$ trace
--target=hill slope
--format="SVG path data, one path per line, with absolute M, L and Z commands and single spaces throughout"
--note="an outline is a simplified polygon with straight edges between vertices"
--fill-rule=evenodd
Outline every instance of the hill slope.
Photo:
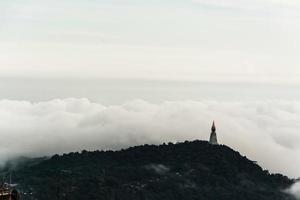
M 60 156 L 56 155 L 49 159 L 32 166 L 24 167 L 15 172 L 20 189 L 24 193 L 21 199 L 40 199 L 44 200 L 65 199 L 80 200 L 84 199 L 123 200 L 196 200 L 229 199 L 244 200 L 293 199 L 280 191 L 294 182 L 283 175 L 271 175 L 256 164 L 226 146 L 220 145 L 212 145 L 204 141 L 195 141 L 175 144 L 151 145 L 138 146 L 116 152 L 110 151 L 105 152 L 101 151 L 91 152 L 71 153 Z

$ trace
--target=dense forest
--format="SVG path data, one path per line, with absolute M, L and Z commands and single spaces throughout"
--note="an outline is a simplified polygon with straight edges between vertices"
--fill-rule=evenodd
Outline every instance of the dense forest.
M 18 185 L 23 200 L 53 200 L 57 199 L 66 200 L 174 200 L 215 200 L 219 199 L 226 200 L 271 200 L 294 199 L 281 191 L 292 184 L 293 180 L 279 174 L 271 174 L 244 156 L 224 145 L 212 145 L 205 141 L 195 141 L 174 144 L 150 145 L 139 146 L 117 151 L 100 151 L 63 154 L 65 155 L 55 155 L 50 158 L 44 158 L 27 160 L 24 158 L 19 165 L 8 163 L 2 171 L 14 169 L 13 176 Z

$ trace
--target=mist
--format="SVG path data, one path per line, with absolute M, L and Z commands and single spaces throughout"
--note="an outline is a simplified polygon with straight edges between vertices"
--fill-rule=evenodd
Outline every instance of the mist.
M 152 103 L 142 100 L 133 100 L 123 104 L 106 106 L 99 103 L 94 103 L 87 99 L 68 98 L 34 103 L 23 101 L 0 100 L 0 130 L 2 138 L 0 142 L 0 158 L 2 165 L 6 160 L 21 156 L 48 156 L 72 151 L 91 150 L 116 150 L 135 145 L 147 144 L 157 144 L 165 142 L 179 142 L 187 140 L 208 140 L 212 120 L 216 121 L 219 142 L 239 151 L 250 159 L 258 162 L 263 168 L 268 169 L 272 172 L 279 172 L 292 177 L 299 177 L 300 159 L 296 159 L 300 152 L 300 137 L 298 133 L 300 126 L 300 101 L 259 101 L 237 102 L 199 101 L 168 101 L 161 103 Z
M 291 187 L 284 191 L 287 193 L 293 196 L 297 199 L 300 199 L 300 182 L 296 182 L 296 183 L 291 186 Z

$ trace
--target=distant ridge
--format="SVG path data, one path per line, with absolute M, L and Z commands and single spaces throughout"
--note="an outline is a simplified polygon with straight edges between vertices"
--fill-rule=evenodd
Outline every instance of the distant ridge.
M 286 200 L 294 199 L 281 191 L 294 182 L 285 176 L 278 174 L 270 174 L 255 163 L 225 145 L 213 145 L 205 141 L 196 141 L 184 143 L 155 145 L 142 145 L 118 151 L 100 151 L 63 154 L 62 156 L 56 155 L 49 159 L 36 164 L 20 168 L 15 172 L 20 191 L 22 191 L 22 199 L 40 199 L 44 200 L 63 199 L 81 200 L 85 199 L 114 200 L 199 200 L 251 200 Z

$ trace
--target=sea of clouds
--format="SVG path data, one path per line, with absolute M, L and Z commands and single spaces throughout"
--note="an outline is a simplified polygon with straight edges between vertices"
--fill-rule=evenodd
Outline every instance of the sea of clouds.
M 196 139 L 205 140 L 209 138 L 211 124 L 214 119 L 216 121 L 218 138 L 221 144 L 225 144 L 237 150 L 250 159 L 256 161 L 264 168 L 274 172 L 279 172 L 295 178 L 300 176 L 300 101 L 274 101 L 225 102 L 207 101 L 178 101 L 155 104 L 140 100 L 135 100 L 119 105 L 113 105 L 107 106 L 84 99 L 71 99 L 57 99 L 49 101 L 34 103 L 23 101 L 0 100 L 0 159 L 3 164 L 6 160 L 19 156 L 41 156 L 74 151 L 104 149 L 111 149 L 116 150 L 134 145 L 138 145 L 147 143 L 156 144 L 167 142 L 177 142 Z

